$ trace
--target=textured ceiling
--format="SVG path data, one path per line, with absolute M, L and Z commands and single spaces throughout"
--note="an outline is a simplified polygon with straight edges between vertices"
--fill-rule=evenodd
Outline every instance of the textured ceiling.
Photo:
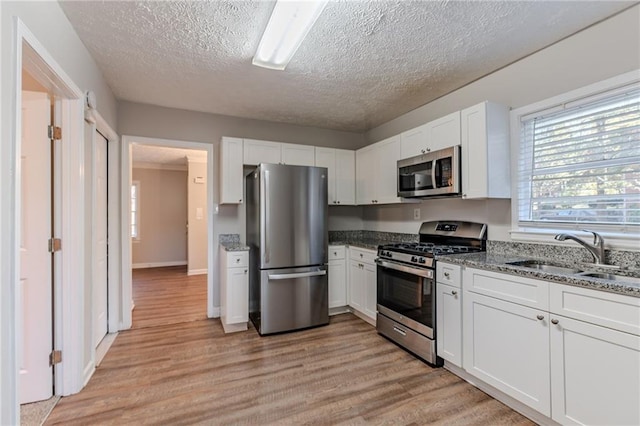
M 187 157 L 198 158 L 206 158 L 207 152 L 198 150 L 174 148 L 133 143 L 132 146 L 132 163 L 148 163 L 174 166 L 187 164 Z
M 634 2 L 591 1 L 439 1 L 384 0 L 380 1 L 330 1 L 285 71 L 275 71 L 252 66 L 251 61 L 274 4 L 270 1 L 156 1 L 152 2 L 84 1 L 61 1 L 65 13 L 102 70 L 105 78 L 118 99 L 203 112 L 361 132 L 386 122 L 557 41 L 634 4 Z

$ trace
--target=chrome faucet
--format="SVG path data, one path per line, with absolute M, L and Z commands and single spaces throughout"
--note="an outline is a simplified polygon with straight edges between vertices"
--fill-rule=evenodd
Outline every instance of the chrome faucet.
M 583 232 L 589 232 L 593 234 L 594 236 L 593 246 L 575 235 L 562 233 L 561 234 L 557 234 L 554 238 L 559 241 L 563 241 L 568 239 L 574 241 L 578 243 L 584 247 L 593 255 L 596 264 L 605 264 L 605 259 L 604 240 L 601 235 L 595 232 L 587 230 L 583 230 Z

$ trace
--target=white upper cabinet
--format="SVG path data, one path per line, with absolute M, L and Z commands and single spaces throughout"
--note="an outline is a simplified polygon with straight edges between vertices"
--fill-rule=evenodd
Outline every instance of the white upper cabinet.
M 454 146 L 461 144 L 460 123 L 460 110 L 448 115 L 415 128 L 401 134 L 401 158 L 403 159 Z
M 315 147 L 315 165 L 319 167 L 326 167 L 328 170 L 328 201 L 329 205 L 355 205 L 355 151 L 329 148 Z
M 310 166 L 315 166 L 315 146 L 281 143 L 281 163 L 287 165 Z
M 261 163 L 278 164 L 281 162 L 281 143 L 250 139 L 244 139 L 244 154 L 243 156 L 245 165 L 257 165 Z
M 243 139 L 228 137 L 223 137 L 221 142 L 220 153 L 220 162 L 219 166 L 220 174 L 220 203 L 225 204 L 239 204 L 243 202 Z
M 379 142 L 361 149 L 356 152 L 356 192 L 357 204 L 382 204 L 397 203 L 402 201 L 397 195 L 397 162 L 400 158 L 400 136 L 398 135 Z
M 461 111 L 462 156 L 462 198 L 466 199 L 483 198 L 510 198 L 510 160 L 509 137 L 509 112 L 508 107 L 490 102 L 484 102 Z

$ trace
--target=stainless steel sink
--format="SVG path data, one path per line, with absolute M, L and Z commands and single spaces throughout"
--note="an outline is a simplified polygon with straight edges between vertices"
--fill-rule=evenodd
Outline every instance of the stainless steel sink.
M 590 277 L 614 281 L 620 281 L 638 284 L 640 284 L 640 278 L 617 275 L 609 273 L 595 272 L 586 272 L 584 273 L 578 274 L 584 277 Z
M 552 263 L 543 261 L 535 260 L 525 260 L 523 261 L 508 262 L 509 265 L 518 266 L 539 270 L 544 272 L 566 274 L 570 275 L 584 272 L 580 269 L 562 266 Z

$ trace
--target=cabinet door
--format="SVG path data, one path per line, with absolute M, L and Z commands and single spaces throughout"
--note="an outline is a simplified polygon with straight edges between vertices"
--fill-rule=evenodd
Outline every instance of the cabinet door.
M 375 177 L 375 187 L 374 196 L 375 204 L 380 204 L 397 203 L 401 201 L 397 194 L 397 162 L 400 158 L 400 136 L 395 136 L 375 144 L 375 157 L 377 166 L 372 171 Z
M 364 295 L 363 289 L 364 277 L 363 264 L 353 260 L 349 260 L 349 286 L 348 284 L 349 291 L 349 306 L 361 312 L 364 310 L 363 293 Z
M 329 205 L 337 204 L 336 191 L 336 150 L 332 148 L 327 148 L 315 147 L 315 166 L 320 167 L 326 167 L 328 170 L 328 201 Z
M 426 124 L 401 133 L 400 138 L 401 139 L 400 146 L 400 158 L 403 159 L 408 158 L 426 153 L 429 146 L 427 139 L 427 124 Z
M 462 179 L 462 197 L 466 199 L 483 198 L 511 198 L 510 183 L 509 109 L 505 106 L 489 102 L 484 102 L 461 111 Z
M 376 170 L 377 164 L 373 145 L 371 145 L 356 151 L 356 197 L 358 205 L 365 205 L 374 203 L 375 176 L 378 171 Z
M 427 123 L 427 132 L 428 148 L 433 151 L 459 145 L 461 144 L 460 121 L 460 112 L 457 111 L 441 118 Z
M 462 315 L 461 292 L 459 288 L 437 282 L 436 287 L 436 302 L 437 312 L 436 333 L 437 355 L 459 367 L 462 367 Z
M 313 146 L 294 144 L 281 143 L 281 162 L 288 165 L 309 166 L 314 166 L 315 162 L 315 147 Z
M 220 157 L 220 204 L 237 204 L 242 203 L 243 195 L 243 140 L 238 138 L 223 137 L 221 142 Z
M 333 260 L 329 261 L 328 273 L 329 275 L 328 279 L 329 283 L 329 308 L 341 307 L 347 305 L 346 266 L 346 262 L 343 258 L 342 260 Z
M 226 303 L 226 318 L 223 318 L 227 324 L 234 324 L 248 321 L 248 302 L 249 298 L 248 291 L 248 272 L 247 268 L 230 268 L 227 270 Z
M 375 321 L 377 309 L 377 281 L 376 264 L 364 263 L 363 270 L 364 271 L 363 276 L 364 281 L 363 285 L 364 295 L 364 309 L 363 313 Z
M 551 319 L 558 324 L 551 324 L 551 369 L 552 419 L 562 424 L 640 425 L 640 337 L 622 332 L 580 321 L 552 314 Z
M 353 205 L 357 202 L 355 198 L 356 190 L 355 184 L 356 180 L 355 172 L 356 170 L 355 161 L 355 152 L 350 150 L 335 149 L 335 194 L 336 204 L 345 205 Z
M 281 162 L 281 144 L 277 142 L 264 141 L 249 139 L 244 139 L 244 165 L 257 165 L 261 163 L 278 164 Z
M 463 311 L 463 367 L 469 373 L 510 396 L 545 415 L 550 417 L 550 382 L 548 313 L 543 311 L 473 293 L 464 290 Z

